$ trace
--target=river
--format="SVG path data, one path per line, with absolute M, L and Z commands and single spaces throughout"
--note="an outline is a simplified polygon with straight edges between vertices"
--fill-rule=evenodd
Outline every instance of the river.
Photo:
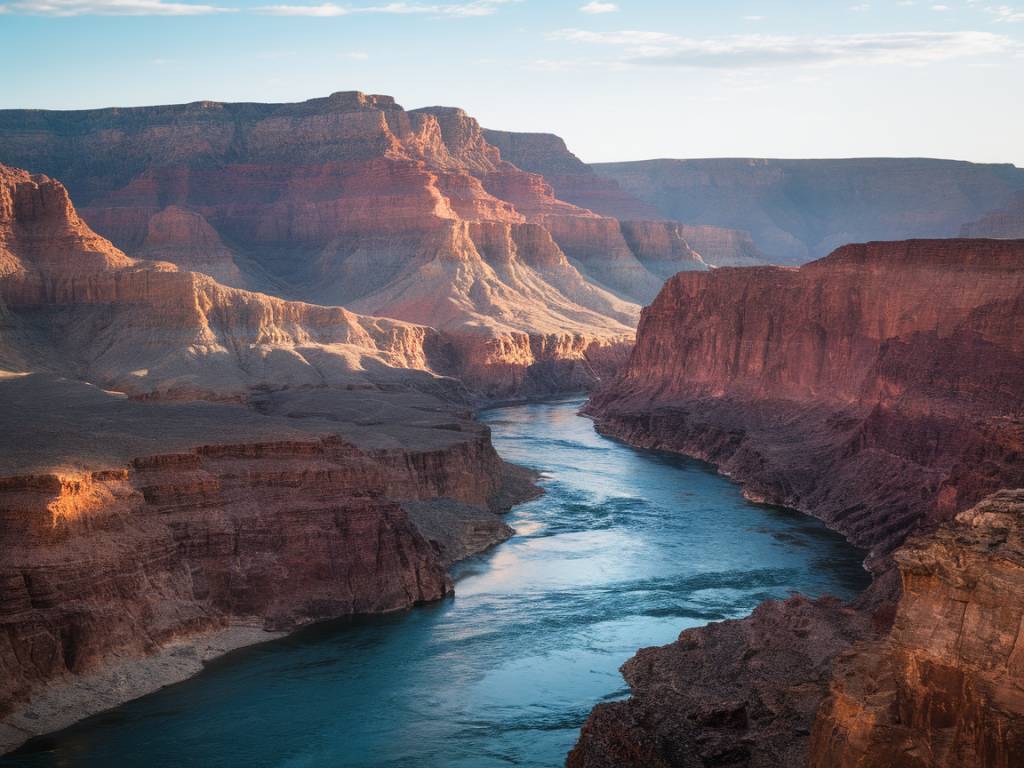
M 196 677 L 34 741 L 0 761 L 0 766 L 203 768 L 394 766 L 477 768 L 561 765 L 592 705 L 628 693 L 617 668 L 640 647 L 671 642 L 682 629 L 748 614 L 758 602 L 794 593 L 852 595 L 868 584 L 859 552 L 811 517 L 745 501 L 738 487 L 700 463 L 661 453 L 637 450 L 596 434 L 590 421 L 577 415 L 581 400 L 507 407 L 483 413 L 503 458 L 541 470 L 545 496 L 512 510 L 507 520 L 518 532 L 509 542 L 457 566 L 455 598 L 395 615 L 327 623 L 222 657 Z

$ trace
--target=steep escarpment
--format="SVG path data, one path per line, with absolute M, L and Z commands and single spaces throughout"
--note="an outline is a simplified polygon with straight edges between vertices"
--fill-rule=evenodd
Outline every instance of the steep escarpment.
M 761 604 L 749 618 L 685 631 L 672 645 L 641 650 L 622 670 L 633 692 L 630 699 L 596 707 L 567 763 L 572 767 L 734 765 L 761 768 L 941 768 L 1011 768 L 1024 757 L 1024 670 L 1020 664 L 1021 580 L 1024 576 L 1021 535 L 1024 530 L 1024 490 L 997 492 L 925 537 L 912 539 L 893 555 L 903 587 L 897 605 L 871 614 L 825 599 L 811 601 L 800 597 Z
M 197 671 L 193 650 L 210 642 L 237 646 L 314 620 L 394 610 L 443 597 L 452 590 L 445 566 L 507 537 L 511 532 L 494 512 L 529 493 L 529 483 L 504 465 L 491 447 L 488 430 L 430 396 L 366 391 L 314 390 L 266 394 L 254 408 L 237 404 L 140 402 L 81 383 L 34 373 L 0 380 L 4 403 L 0 452 L 0 678 L 2 682 L 0 746 L 8 746 Z M 180 648 L 191 664 L 166 663 L 140 673 L 170 648 Z M 129 679 L 131 684 L 106 686 L 112 676 Z
M 1022 759 L 1022 674 L 1018 666 L 1020 493 L 999 490 L 1024 486 L 1020 457 L 1024 444 L 1024 241 L 946 240 L 851 245 L 802 268 L 723 269 L 707 275 L 677 275 L 642 317 L 636 349 L 624 374 L 594 398 L 591 409 L 600 429 L 638 445 L 678 451 L 710 460 L 743 484 L 747 495 L 800 508 L 821 518 L 871 552 L 868 561 L 876 582 L 853 606 L 801 599 L 763 605 L 749 618 L 684 632 L 675 644 L 642 652 L 623 668 L 634 697 L 595 708 L 569 761 L 574 766 L 651 765 L 838 766 L 1010 766 Z
M 682 274 L 670 280 L 642 319 L 637 347 L 623 376 L 594 399 L 591 408 L 603 430 L 640 444 L 682 451 L 711 461 L 745 484 L 748 494 L 813 512 L 854 541 L 882 556 L 919 525 L 947 518 L 1004 485 L 1024 483 L 1016 457 L 1024 432 L 1020 418 L 1024 400 L 1021 384 L 1024 277 L 1024 244 L 1020 241 L 948 240 L 848 245 L 827 258 L 800 268 L 721 269 L 706 275 Z
M 655 208 L 662 217 L 693 224 L 713 225 L 749 232 L 758 249 L 773 263 L 799 264 L 821 257 L 847 242 L 955 236 L 963 225 L 1007 204 L 1012 194 L 1024 188 L 1024 170 L 1012 166 L 914 158 L 839 160 L 707 159 L 601 163 L 592 166 L 598 175 Z
M 765 262 L 747 232 L 704 224 L 692 224 L 690 219 L 677 219 L 666 225 L 666 214 L 655 205 L 627 192 L 616 180 L 601 175 L 570 152 L 561 138 L 552 134 L 508 132 L 488 129 L 483 132 L 487 141 L 500 149 L 502 157 L 524 170 L 541 175 L 551 186 L 558 198 L 601 215 L 620 220 L 625 236 L 628 229 L 657 227 L 668 229 L 686 242 L 687 246 L 698 253 L 704 263 L 714 266 L 748 266 Z M 662 261 L 674 250 L 670 247 L 660 251 L 654 262 Z M 634 250 L 637 256 L 644 260 L 642 255 Z
M 706 268 L 678 235 L 648 240 L 642 255 L 633 253 L 616 221 L 558 199 L 547 180 L 505 161 L 474 120 L 459 109 L 437 107 L 405 111 L 390 98 L 350 92 L 296 104 L 228 104 L 208 102 L 162 107 L 64 112 L 0 111 L 0 160 L 48 174 L 68 185 L 87 223 L 132 257 L 164 261 L 208 275 L 227 285 L 260 291 L 278 298 L 349 307 L 368 314 L 428 325 L 451 336 L 462 357 L 487 347 L 487 359 L 496 360 L 499 382 L 485 382 L 485 388 L 509 396 L 505 367 L 538 364 L 545 373 L 521 377 L 531 387 L 542 379 L 559 390 L 578 386 L 587 362 L 583 356 L 530 359 L 530 349 L 569 350 L 629 345 L 640 304 L 652 299 L 669 270 Z M 553 368 L 569 371 L 565 381 L 550 376 Z
M 1024 612 L 1019 596 L 1024 588 L 1024 490 L 997 492 L 929 536 L 913 539 L 895 554 L 903 591 L 891 631 L 880 639 L 858 643 L 842 655 L 836 665 L 829 695 L 818 714 L 811 739 L 809 764 L 815 768 L 924 768 L 982 766 L 989 768 L 1010 768 L 1024 759 L 1024 667 L 1022 663 L 1021 628 Z

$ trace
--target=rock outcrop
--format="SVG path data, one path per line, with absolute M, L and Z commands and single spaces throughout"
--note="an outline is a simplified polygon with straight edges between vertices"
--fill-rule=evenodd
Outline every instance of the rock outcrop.
M 997 492 L 926 537 L 910 540 L 894 554 L 903 592 L 895 608 L 855 609 L 828 598 L 764 603 L 748 618 L 685 631 L 674 644 L 642 650 L 622 667 L 633 696 L 594 708 L 567 763 L 574 768 L 728 765 L 764 768 L 1011 768 L 1024 759 L 1024 670 L 1020 662 L 1021 591 L 1024 577 L 1024 490 Z
M 829 257 L 798 269 L 773 267 L 681 274 L 669 280 L 654 304 L 643 312 L 636 348 L 622 377 L 594 397 L 591 408 L 601 430 L 641 445 L 680 451 L 708 460 L 743 483 L 749 495 L 811 512 L 881 557 L 917 526 L 944 520 L 1002 486 L 1024 484 L 1018 453 L 1024 439 L 1024 385 L 1018 371 L 1024 370 L 1024 241 L 940 240 L 844 246 Z
M 1007 767 L 1024 760 L 1024 678 L 1020 664 L 1020 536 L 1024 526 L 1024 496 L 999 490 L 1024 486 L 1024 387 L 1024 240 L 944 240 L 852 245 L 800 269 L 771 267 L 676 275 L 642 316 L 636 348 L 623 374 L 593 398 L 590 408 L 600 430 L 641 446 L 678 451 L 713 462 L 743 485 L 747 496 L 798 508 L 819 517 L 870 552 L 873 586 L 852 606 L 800 599 L 763 605 L 748 619 L 684 632 L 674 645 L 643 651 L 622 668 L 634 697 L 594 709 L 569 760 L 573 766 L 652 765 L 820 766 Z
M 1014 166 L 912 158 L 841 160 L 710 159 L 670 160 L 594 164 L 592 168 L 604 179 L 616 182 L 621 189 L 657 209 L 661 217 L 688 223 L 730 228 L 750 233 L 758 249 L 773 263 L 800 264 L 823 256 L 849 242 L 956 236 L 964 222 L 971 221 L 1005 205 L 1015 192 L 1024 189 L 1024 171 Z M 690 243 L 712 263 L 717 263 L 695 243 Z
M 436 329 L 232 288 L 166 262 L 132 259 L 92 231 L 78 215 L 61 183 L 0 165 L 0 438 L 0 750 L 193 673 L 211 656 L 317 619 L 403 609 L 451 593 L 448 565 L 507 538 L 512 532 L 496 513 L 536 492 L 529 475 L 503 464 L 491 445 L 488 429 L 471 420 L 472 395 L 460 381 L 441 374 L 479 364 L 483 383 L 494 370 Z M 564 366 L 593 352 L 583 342 L 573 350 L 546 350 L 529 337 L 518 367 L 502 356 L 508 381 L 531 374 L 547 385 L 535 361 L 556 355 Z M 182 233 L 211 233 L 188 212 L 152 219 L 147 243 L 173 248 Z M 623 360 L 599 349 L 593 362 L 604 373 Z
M 828 694 L 832 663 L 837 656 L 869 631 L 869 619 L 831 597 L 813 601 L 798 596 L 784 602 L 765 601 L 746 619 L 722 622 L 683 632 L 675 643 L 661 647 L 641 649 L 621 670 L 632 692 L 628 700 L 597 705 L 585 723 L 578 742 L 566 761 L 569 768 L 622 768 L 633 765 L 648 768 L 703 768 L 707 766 L 742 766 L 746 768 L 803 768 L 806 764 L 811 728 L 817 709 Z
M 893 626 L 885 638 L 857 643 L 836 664 L 830 694 L 818 713 L 811 740 L 809 765 L 815 768 L 1010 768 L 1024 761 L 1024 650 L 1021 633 L 1024 610 L 1020 597 L 1024 590 L 1024 490 L 998 492 L 927 537 L 912 540 L 895 554 L 903 589 Z
M 664 222 L 665 214 L 655 205 L 628 192 L 613 179 L 602 176 L 570 152 L 561 138 L 552 134 L 507 132 L 487 129 L 483 132 L 487 141 L 500 149 L 503 158 L 523 169 L 543 176 L 560 199 L 602 215 L 620 220 L 625 231 L 632 228 L 669 227 L 687 243 L 687 247 L 699 254 L 702 262 L 712 266 L 747 266 L 765 263 L 748 232 L 720 227 L 682 223 L 689 220 L 676 220 L 669 223 Z M 664 255 L 655 256 L 655 262 L 665 260 Z M 671 253 L 671 248 L 660 253 Z

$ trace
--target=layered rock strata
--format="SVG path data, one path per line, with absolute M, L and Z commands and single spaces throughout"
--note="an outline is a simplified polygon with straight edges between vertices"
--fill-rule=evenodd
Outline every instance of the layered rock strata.
M 809 511 L 870 550 L 875 583 L 853 606 L 800 599 L 762 605 L 750 618 L 685 632 L 673 645 L 643 651 L 623 668 L 634 698 L 595 708 L 569 761 L 574 766 L 637 765 L 835 766 L 1011 766 L 1024 759 L 1020 740 L 1024 679 L 1016 661 L 1020 626 L 1018 542 L 1024 521 L 1021 492 L 997 492 L 1024 485 L 1020 456 L 1024 443 L 1024 241 L 948 240 L 850 245 L 804 268 L 727 269 L 672 278 L 642 318 L 636 348 L 624 374 L 594 398 L 590 409 L 601 430 L 642 446 L 679 451 L 711 461 L 743 484 L 747 495 Z
M 646 240 L 642 254 L 634 253 L 615 220 L 559 200 L 543 177 L 516 167 L 488 142 L 476 121 L 458 109 L 434 107 L 406 112 L 389 97 L 350 92 L 297 104 L 227 104 L 208 102 L 163 107 L 65 112 L 10 110 L 0 112 L 0 160 L 48 174 L 68 184 L 86 222 L 132 257 L 171 262 L 182 269 L 206 273 L 224 284 L 261 291 L 283 299 L 345 306 L 361 313 L 428 325 L 445 334 L 474 371 L 493 364 L 496 380 L 477 380 L 488 394 L 508 396 L 520 385 L 528 396 L 543 382 L 550 391 L 594 384 L 585 349 L 629 346 L 639 307 L 654 297 L 665 274 L 674 269 L 706 269 L 675 229 Z M 538 363 L 537 376 L 521 369 Z
M 226 632 L 228 646 L 325 618 L 398 610 L 450 594 L 447 565 L 507 538 L 510 531 L 495 513 L 531 493 L 530 480 L 504 465 L 493 450 L 487 429 L 429 396 L 345 391 L 313 391 L 267 395 L 256 409 L 235 404 L 140 402 L 81 383 L 34 373 L 0 380 L 4 400 L 0 473 L 0 702 L 0 746 L 6 747 L 196 671 L 176 664 L 141 675 L 138 670 L 170 648 L 190 649 Z M 134 681 L 126 690 L 88 690 L 118 674 Z M 242 641 L 230 639 L 239 626 L 249 628 Z
M 823 256 L 847 242 L 956 236 L 962 225 L 1006 205 L 1012 194 L 1024 189 L 1024 170 L 1008 164 L 985 164 L 917 158 L 822 160 L 734 159 L 657 160 L 593 164 L 597 175 L 654 208 L 664 218 L 749 232 L 758 249 L 773 263 L 800 264 Z
M 1018 453 L 1024 439 L 1024 382 L 1024 241 L 944 240 L 851 245 L 798 270 L 785 268 L 721 269 L 709 274 L 681 274 L 671 279 L 641 321 L 637 346 L 622 377 L 595 397 L 590 408 L 601 430 L 641 445 L 680 451 L 710 461 L 741 482 L 750 496 L 809 511 L 881 558 L 918 526 L 946 519 L 1002 486 L 1024 484 Z
M 666 226 L 664 213 L 655 205 L 627 192 L 616 180 L 601 175 L 570 152 L 561 138 L 552 134 L 511 132 L 486 129 L 484 135 L 488 142 L 500 149 L 502 157 L 524 170 L 542 175 L 558 198 L 601 215 L 620 220 L 625 238 L 629 241 L 628 229 L 656 226 L 670 229 L 700 256 L 701 261 L 712 266 L 747 266 L 765 263 L 749 234 L 742 231 L 703 224 L 684 223 L 690 219 L 676 220 Z M 654 256 L 655 263 L 664 260 L 664 256 Z M 659 252 L 671 253 L 671 248 Z
M 451 593 L 448 565 L 507 538 L 512 532 L 496 513 L 536 492 L 529 475 L 503 464 L 491 446 L 488 429 L 471 420 L 472 393 L 445 372 L 479 363 L 437 329 L 234 289 L 169 263 L 131 259 L 81 221 L 61 183 L 0 165 L 0 432 L 0 750 L 196 672 L 205 659 L 314 620 L 407 608 Z M 532 356 L 507 363 L 506 378 L 544 375 L 532 367 L 548 352 L 527 347 Z M 151 229 L 151 242 L 175 242 L 177 214 Z
M 968 768 L 1010 768 L 1024 761 L 1024 648 L 1021 635 L 1024 608 L 1024 490 L 998 492 L 927 537 L 913 539 L 895 554 L 903 589 L 892 630 L 881 639 L 857 643 L 836 662 L 829 695 L 816 717 L 809 752 L 811 768 Z

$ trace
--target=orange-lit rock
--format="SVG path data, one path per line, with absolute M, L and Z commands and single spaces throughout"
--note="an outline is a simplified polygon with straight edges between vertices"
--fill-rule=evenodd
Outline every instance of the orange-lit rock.
M 858 643 L 841 656 L 835 667 L 830 694 L 816 718 L 809 753 L 809 765 L 813 768 L 1012 768 L 1024 762 L 1024 667 L 1022 663 L 1021 630 L 1024 608 L 1019 596 L 1024 592 L 1024 490 L 996 493 L 929 536 L 912 540 L 894 555 L 902 582 L 902 594 L 891 631 L 882 639 Z

